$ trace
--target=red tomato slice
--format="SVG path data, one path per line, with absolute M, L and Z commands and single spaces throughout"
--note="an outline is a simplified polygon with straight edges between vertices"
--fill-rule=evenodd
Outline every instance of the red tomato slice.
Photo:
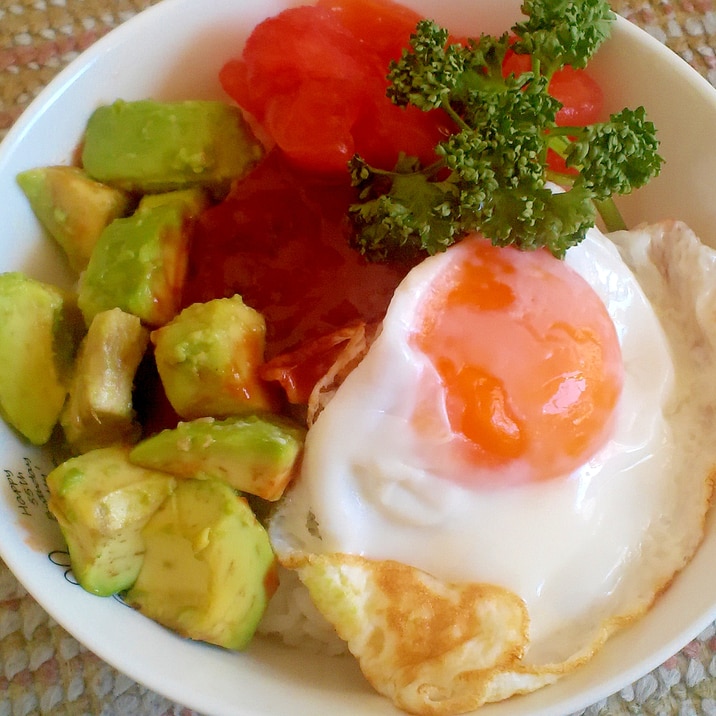
M 293 91 L 306 79 L 334 80 L 357 85 L 365 82 L 367 74 L 360 57 L 361 48 L 356 39 L 340 24 L 332 13 L 312 6 L 304 6 L 289 9 L 260 23 L 248 38 L 241 57 L 231 60 L 224 65 L 219 75 L 224 90 L 243 107 L 251 111 L 259 120 L 263 119 L 267 104 L 274 95 Z
M 601 120 L 603 108 L 603 93 L 599 85 L 586 70 L 575 69 L 570 66 L 566 66 L 554 74 L 549 87 L 550 93 L 564 105 L 557 114 L 557 123 L 562 126 L 585 126 Z
M 368 45 L 371 53 L 377 55 L 386 74 L 389 61 L 400 57 L 403 48 L 407 46 L 411 35 L 422 16 L 413 10 L 390 0 L 318 0 L 317 6 L 331 11 L 338 19 L 359 41 Z
M 226 63 L 219 74 L 222 86 L 237 103 L 254 115 L 267 133 L 298 166 L 325 173 L 346 172 L 346 164 L 355 151 L 375 166 L 392 170 L 400 153 L 419 156 L 425 162 L 433 162 L 435 145 L 444 135 L 447 118 L 443 113 L 424 113 L 414 109 L 403 110 L 394 106 L 385 95 L 389 60 L 399 56 L 420 18 L 417 13 L 389 0 L 319 0 L 318 5 L 291 8 L 259 24 L 248 39 L 242 56 Z
M 440 110 L 424 112 L 414 107 L 401 108 L 379 97 L 374 105 L 365 107 L 354 129 L 356 151 L 373 166 L 384 169 L 393 169 L 401 153 L 419 158 L 425 166 L 436 160 L 435 149 L 437 143 L 444 139 L 454 129 L 447 115 Z
M 304 168 L 322 172 L 346 172 L 348 162 L 355 152 L 355 147 L 352 130 L 358 111 L 356 96 L 360 93 L 330 81 L 305 80 L 297 90 L 291 93 L 276 95 L 267 103 L 265 114 L 265 128 L 278 145 L 293 162 Z
M 575 168 L 567 166 L 564 158 L 551 149 L 548 149 L 547 162 L 548 167 L 553 171 L 561 174 L 572 175 L 576 176 L 579 172 Z
M 220 83 L 225 92 L 237 102 L 243 108 L 258 117 L 262 109 L 259 103 L 254 100 L 249 84 L 247 63 L 243 60 L 238 58 L 233 58 L 224 64 L 221 68 L 218 75 Z

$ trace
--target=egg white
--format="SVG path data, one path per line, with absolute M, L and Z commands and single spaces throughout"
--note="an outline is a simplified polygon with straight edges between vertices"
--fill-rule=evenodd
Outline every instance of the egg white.
M 525 600 L 530 620 L 530 646 L 524 662 L 535 665 L 561 663 L 591 648 L 604 624 L 614 618 L 629 618 L 642 613 L 697 548 L 711 489 L 710 472 L 716 461 L 716 450 L 703 450 L 703 442 L 716 391 L 694 375 L 706 368 L 716 375 L 714 340 L 700 336 L 715 330 L 696 317 L 699 296 L 688 296 L 674 305 L 670 270 L 655 266 L 655 258 L 643 247 L 652 241 L 628 234 L 621 238 L 622 256 L 613 243 L 594 228 L 583 243 L 568 252 L 567 263 L 587 280 L 603 301 L 616 328 L 624 360 L 625 379 L 612 438 L 595 456 L 573 474 L 543 482 L 495 490 L 469 489 L 450 482 L 451 471 L 465 469 L 443 447 L 450 431 L 437 431 L 428 443 L 412 431 L 409 419 L 429 368 L 427 360 L 408 345 L 407 336 L 421 298 L 430 290 L 431 282 L 453 259 L 453 250 L 432 257 L 413 270 L 395 293 L 378 338 L 309 430 L 301 476 L 282 510 L 283 530 L 292 535 L 293 547 L 316 553 L 341 552 L 406 563 L 447 581 L 492 583 L 509 589 Z M 697 249 L 678 268 L 688 278 L 706 250 L 695 238 Z M 639 281 L 651 288 L 648 297 Z

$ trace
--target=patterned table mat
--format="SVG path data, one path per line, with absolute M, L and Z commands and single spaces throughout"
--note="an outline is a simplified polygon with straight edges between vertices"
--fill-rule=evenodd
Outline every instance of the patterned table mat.
M 81 645 L 50 618 L 0 561 L 0 716 L 28 716 L 38 714 L 54 716 L 196 716 L 194 712 L 157 695 L 113 669 Z M 66 64 L 103 35 L 158 0 L 0 0 L 0 140 L 36 95 Z M 580 716 L 614 716 L 637 714 L 660 716 L 716 716 L 716 625 L 711 625 L 685 648 L 637 682 L 582 712 Z M 612 0 L 613 9 L 644 29 L 679 54 L 716 86 L 716 0 Z

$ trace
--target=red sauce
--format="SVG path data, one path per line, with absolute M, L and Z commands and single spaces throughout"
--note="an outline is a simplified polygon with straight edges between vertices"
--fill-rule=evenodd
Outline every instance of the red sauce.
M 287 162 L 280 151 L 274 151 L 247 177 L 235 186 L 229 197 L 219 205 L 210 209 L 201 217 L 190 249 L 189 270 L 183 304 L 240 294 L 246 303 L 263 314 L 267 324 L 267 359 L 356 321 L 372 322 L 381 319 L 395 288 L 409 268 L 405 265 L 369 263 L 351 247 L 347 211 L 355 196 L 346 179 L 321 180 L 319 176 L 301 171 Z

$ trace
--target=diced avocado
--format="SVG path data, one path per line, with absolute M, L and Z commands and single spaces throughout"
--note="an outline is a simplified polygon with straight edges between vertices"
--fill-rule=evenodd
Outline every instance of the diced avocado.
M 69 166 L 48 166 L 27 170 L 17 175 L 16 179 L 29 201 L 34 213 L 40 222 L 66 253 L 70 267 L 80 273 L 86 266 L 94 246 L 104 228 L 112 221 L 130 212 L 133 200 L 128 193 L 92 180 L 80 168 Z
M 191 230 L 191 210 L 185 202 L 180 201 L 161 203 L 149 209 L 138 210 L 130 217 L 115 220 L 102 232 L 79 284 L 78 304 L 88 326 L 96 314 L 115 307 L 137 316 L 148 326 L 161 326 L 175 316 L 179 308 L 187 268 L 188 246 Z
M 59 418 L 68 390 L 75 353 L 83 326 L 73 298 L 58 288 L 16 272 L 0 273 L 0 412 L 4 419 L 31 442 L 38 445 L 48 441 Z
M 134 378 L 149 342 L 149 330 L 143 327 L 139 318 L 114 307 L 95 316 L 80 347 L 67 401 L 60 420 L 69 446 L 74 453 L 81 453 L 118 442 L 136 443 L 142 429 L 135 420 L 132 397 Z
M 141 198 L 137 208 L 138 212 L 151 210 L 155 207 L 170 204 L 183 207 L 189 217 L 194 218 L 198 217 L 202 212 L 210 206 L 211 202 L 210 196 L 205 189 L 198 187 L 155 194 L 147 194 Z
M 96 180 L 133 192 L 146 193 L 164 192 L 196 186 L 207 187 L 214 195 L 221 196 L 227 192 L 231 181 L 247 174 L 263 155 L 263 148 L 254 136 L 239 109 L 223 102 L 198 100 L 174 102 L 162 102 L 153 100 L 119 101 L 97 108 L 88 121 L 82 154 L 82 164 L 87 173 Z
M 180 480 L 173 493 L 148 522 L 142 532 L 147 547 L 143 563 L 135 583 L 125 596 L 125 601 L 145 615 L 186 637 L 207 642 L 230 649 L 240 650 L 247 646 L 277 585 L 276 561 L 266 532 L 256 519 L 246 501 L 226 485 L 217 480 Z
M 244 415 L 218 420 L 211 418 L 201 418 L 188 422 L 180 422 L 176 428 L 165 430 L 138 443 L 130 454 L 130 460 L 144 467 L 163 470 L 184 478 L 212 478 L 221 480 L 238 490 L 272 501 L 278 500 L 297 470 L 306 430 L 297 424 L 278 416 L 264 415 Z
M 134 584 L 144 558 L 145 546 L 141 531 L 145 524 L 172 492 L 176 480 L 172 476 L 136 466 L 128 461 L 128 446 L 116 445 L 92 451 L 70 459 L 52 470 L 47 477 L 47 485 L 50 493 L 49 508 L 57 519 L 68 546 L 72 569 L 80 585 L 88 591 L 101 596 L 107 596 L 124 590 Z
M 205 416 L 222 417 L 256 411 L 271 411 L 275 406 L 274 397 L 267 385 L 259 378 L 258 369 L 263 362 L 265 342 L 265 322 L 262 315 L 244 303 L 240 295 L 189 305 L 170 322 L 151 333 L 151 340 L 155 347 L 156 365 L 167 397 L 178 415 L 187 420 Z

